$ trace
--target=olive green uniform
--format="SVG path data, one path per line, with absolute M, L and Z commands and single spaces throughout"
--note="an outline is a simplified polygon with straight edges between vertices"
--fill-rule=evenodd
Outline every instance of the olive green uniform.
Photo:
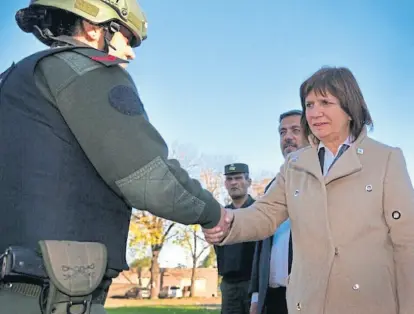
M 148 211 L 155 215 L 184 224 L 200 224 L 206 227 L 214 227 L 220 219 L 220 206 L 210 193 L 202 188 L 199 182 L 190 178 L 187 173 L 176 160 L 168 160 L 168 148 L 161 136 L 148 120 L 146 113 L 130 75 L 121 66 L 101 63 L 87 56 L 71 51 L 64 51 L 48 57 L 40 61 L 34 75 L 39 90 L 60 112 L 87 156 L 105 182 L 132 207 Z M 18 284 L 3 284 L 0 289 L 0 313 L 40 313 L 38 287 Z M 92 313 L 105 313 L 101 304 L 93 304 Z M 66 43 L 83 45 L 69 38 L 65 38 Z M 113 278 L 119 273 L 115 269 Z M 119 254 L 126 255 L 120 249 Z M 96 293 L 106 293 L 102 290 Z
M 125 69 L 119 66 L 120 60 L 101 51 L 95 50 L 67 36 L 56 36 L 47 28 L 59 25 L 59 18 L 55 10 L 72 13 L 85 20 L 103 27 L 106 50 L 110 47 L 111 34 L 122 31 L 123 26 L 131 32 L 130 47 L 137 48 L 146 37 L 147 21 L 136 0 L 31 0 L 29 8 L 22 9 L 16 15 L 17 24 L 24 32 L 32 33 L 41 41 L 54 49 L 58 46 L 73 46 L 74 50 L 57 51 L 53 55 L 47 56 L 38 62 L 33 74 L 29 72 L 25 79 L 31 81 L 35 80 L 36 86 L 32 92 L 36 94 L 37 102 L 39 92 L 50 105 L 47 110 L 56 111 L 67 126 L 86 157 L 85 161 L 95 169 L 101 183 L 110 189 L 110 194 L 118 197 L 128 210 L 132 208 L 148 211 L 157 216 L 184 224 L 199 224 L 206 228 L 217 226 L 221 216 L 221 206 L 198 181 L 192 179 L 176 160 L 168 159 L 168 148 L 162 137 L 150 122 L 133 80 Z M 41 287 L 24 283 L 12 283 L 0 280 L 0 314 L 7 313 L 41 313 L 40 306 L 44 300 Z M 119 252 L 102 232 L 106 227 L 102 225 L 99 230 L 91 229 L 95 244 L 106 241 L 113 246 L 108 249 L 108 262 L 106 275 L 100 286 L 91 294 L 71 295 L 70 300 L 86 295 L 93 297 L 88 304 L 93 314 L 105 313 L 103 305 L 111 280 L 126 267 L 124 260 L 125 250 L 120 247 Z M 62 261 L 81 255 L 88 261 L 88 249 L 79 249 L 71 255 L 59 257 L 59 250 L 51 251 L 54 258 L 45 267 L 60 267 Z M 20 246 L 15 239 L 20 237 L 8 235 L 0 244 L 0 256 L 7 246 Z M 85 241 L 85 237 L 76 240 L 76 231 L 87 228 L 80 217 L 79 224 L 69 226 L 75 231 L 70 235 L 72 241 Z M 22 229 L 21 242 L 33 244 L 33 232 Z M 14 90 L 7 89 L 9 105 L 18 98 L 17 83 Z M 66 312 L 63 306 L 71 302 L 58 299 L 58 314 Z M 2 194 L 14 193 L 13 187 L 3 180 L 6 191 Z M 53 233 L 45 232 L 40 240 L 53 240 Z M 57 230 L 56 237 L 63 241 L 67 233 Z M 51 173 L 60 180 L 64 180 L 65 173 Z M 65 136 L 57 130 L 56 137 L 60 137 L 60 142 L 65 141 Z M 45 127 L 55 131 L 46 121 L 39 120 Z M 48 192 L 40 187 L 36 187 L 40 195 Z M 32 210 L 28 206 L 19 204 L 21 210 Z M 8 70 L 0 79 L 7 82 Z M 36 112 L 29 112 L 30 118 L 36 119 Z M 43 169 L 31 169 L 38 175 Z M 29 107 L 30 100 L 25 98 L 25 106 Z M 54 154 L 53 148 L 44 154 Z M 5 221 L 5 227 L 10 229 L 10 223 Z M 58 156 L 64 156 L 64 147 Z M 84 259 L 79 265 L 87 265 Z M 14 129 L 18 133 L 17 140 L 22 134 Z M 90 199 L 82 200 L 83 205 Z M 18 152 L 19 158 L 25 154 Z M 34 139 L 42 141 L 41 136 Z M 10 70 L 13 76 L 13 65 Z M 45 210 L 53 211 L 53 207 Z M 92 258 L 98 256 L 91 253 Z

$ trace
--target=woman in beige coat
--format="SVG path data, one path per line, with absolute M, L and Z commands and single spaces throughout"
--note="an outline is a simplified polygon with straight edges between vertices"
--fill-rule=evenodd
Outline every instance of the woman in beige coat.
M 302 84 L 300 91 L 303 110 L 302 125 L 311 145 L 290 155 L 282 167 L 275 181 L 265 195 L 248 208 L 236 210 L 227 215 L 233 218 L 229 232 L 224 226 L 205 231 L 206 240 L 221 245 L 264 239 L 272 235 L 278 226 L 289 217 L 291 221 L 293 244 L 293 260 L 292 271 L 287 284 L 287 300 L 289 313 L 312 314 L 414 314 L 414 193 L 401 149 L 388 146 L 367 137 L 367 127 L 372 127 L 372 120 L 358 85 L 351 72 L 343 68 L 323 68 Z

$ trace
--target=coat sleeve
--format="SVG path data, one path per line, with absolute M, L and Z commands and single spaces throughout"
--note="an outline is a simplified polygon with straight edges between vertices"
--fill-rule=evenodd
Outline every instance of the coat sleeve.
M 255 246 L 254 259 L 253 258 L 252 269 L 251 278 L 250 282 L 249 291 L 250 294 L 257 293 L 259 292 L 259 272 L 260 258 L 262 243 L 262 241 L 258 241 Z
M 399 314 L 408 314 L 413 312 L 414 306 L 414 300 L 413 296 L 414 288 L 414 190 L 408 173 L 404 156 L 400 148 L 396 148 L 391 153 L 389 157 L 384 184 L 384 192 L 383 201 L 384 215 L 390 231 L 390 235 L 394 249 L 394 256 L 397 286 L 397 294 L 400 307 Z
M 269 237 L 274 233 L 278 226 L 288 218 L 288 214 L 285 190 L 285 170 L 287 167 L 289 160 L 286 160 L 275 179 L 265 194 L 249 207 L 234 210 L 234 219 L 228 236 L 219 245 L 225 245 L 244 242 L 264 240 L 265 238 Z

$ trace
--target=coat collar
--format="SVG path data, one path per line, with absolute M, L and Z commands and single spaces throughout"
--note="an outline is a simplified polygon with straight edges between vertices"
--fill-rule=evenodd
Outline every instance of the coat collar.
M 327 176 L 322 175 L 317 152 L 318 151 L 319 143 L 315 143 L 312 138 L 309 138 L 310 146 L 307 147 L 294 153 L 289 157 L 290 161 L 291 167 L 302 170 L 304 170 L 318 179 L 326 185 L 331 182 L 342 177 L 350 175 L 361 170 L 362 166 L 360 161 L 360 157 L 364 152 L 364 147 L 363 143 L 367 136 L 366 126 L 357 139 L 353 142 L 349 148 L 335 163 L 330 170 Z

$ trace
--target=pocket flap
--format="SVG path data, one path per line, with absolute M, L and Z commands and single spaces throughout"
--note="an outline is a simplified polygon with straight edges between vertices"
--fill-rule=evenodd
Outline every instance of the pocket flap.
M 40 246 L 46 271 L 49 275 L 50 279 L 57 289 L 63 293 L 73 297 L 78 296 L 83 296 L 91 294 L 98 286 L 101 282 L 105 273 L 107 265 L 107 251 L 106 246 L 100 243 L 91 242 L 58 241 L 50 240 L 45 241 L 38 241 Z

